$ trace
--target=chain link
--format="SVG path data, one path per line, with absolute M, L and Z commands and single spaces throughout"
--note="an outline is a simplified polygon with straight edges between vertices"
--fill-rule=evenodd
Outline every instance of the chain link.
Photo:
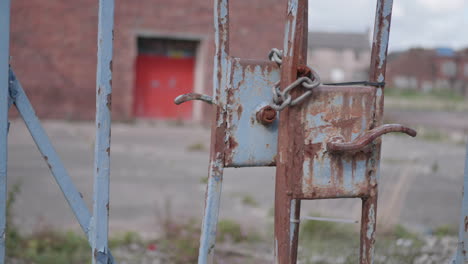
M 284 109 L 289 106 L 293 106 L 298 104 L 311 95 L 313 89 L 317 87 L 322 83 L 319 76 L 314 70 L 310 69 L 312 78 L 306 77 L 301 77 L 289 85 L 282 91 L 280 89 L 280 84 L 279 80 L 272 88 L 273 94 L 273 102 L 270 106 L 277 111 L 280 111 Z M 270 60 L 276 62 L 280 67 L 282 63 L 282 51 L 277 49 L 272 49 L 269 55 Z M 298 87 L 302 87 L 308 90 L 298 97 L 293 100 L 289 92 Z
M 270 52 L 268 56 L 270 60 L 276 62 L 280 67 L 282 63 L 282 61 L 283 51 L 276 48 L 273 48 Z

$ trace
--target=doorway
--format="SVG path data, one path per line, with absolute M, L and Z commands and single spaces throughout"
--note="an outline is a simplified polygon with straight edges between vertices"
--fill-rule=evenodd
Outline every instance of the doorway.
M 177 106 L 173 102 L 176 97 L 181 94 L 193 92 L 196 60 L 197 41 L 181 40 L 158 38 L 148 38 L 138 38 L 138 55 L 136 61 L 135 67 L 136 74 L 134 104 L 134 117 L 141 118 L 183 120 L 191 120 L 193 116 L 193 104 L 190 102 Z

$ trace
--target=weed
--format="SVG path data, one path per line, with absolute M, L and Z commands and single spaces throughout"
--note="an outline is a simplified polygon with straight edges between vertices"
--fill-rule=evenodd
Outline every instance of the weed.
M 431 169 L 433 173 L 434 173 L 438 172 L 439 166 L 436 160 L 432 165 Z
M 188 151 L 195 152 L 205 151 L 206 149 L 205 145 L 202 143 L 196 143 L 189 145 L 187 148 Z
M 139 234 L 135 232 L 134 232 L 129 231 L 124 233 L 116 235 L 109 240 L 109 247 L 112 248 L 116 248 L 121 246 L 128 245 L 133 243 L 138 244 L 143 244 L 143 241 Z
M 242 197 L 242 204 L 253 207 L 257 207 L 258 205 L 257 201 L 250 195 L 247 194 Z
M 208 182 L 208 177 L 201 177 L 200 179 L 200 183 L 203 184 L 207 184 Z
M 235 242 L 240 242 L 244 240 L 245 240 L 245 236 L 242 234 L 242 230 L 240 224 L 232 220 L 220 220 L 218 224 L 218 237 L 220 242 L 224 242 L 228 240 Z
M 439 237 L 439 238 L 447 236 L 456 236 L 457 234 L 457 229 L 455 226 L 449 225 L 443 225 L 437 227 L 432 231 L 433 235 Z

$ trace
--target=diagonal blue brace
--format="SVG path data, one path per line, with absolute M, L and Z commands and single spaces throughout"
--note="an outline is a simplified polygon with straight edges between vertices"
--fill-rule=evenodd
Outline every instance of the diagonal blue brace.
M 29 100 L 20 83 L 16 77 L 12 69 L 10 69 L 10 95 L 14 103 L 25 123 L 31 135 L 54 177 L 72 210 L 80 225 L 90 242 L 91 239 L 90 228 L 91 219 L 92 220 L 90 212 L 84 201 L 82 196 L 73 183 L 69 175 L 40 122 Z M 115 263 L 109 251 L 110 260 L 109 263 Z

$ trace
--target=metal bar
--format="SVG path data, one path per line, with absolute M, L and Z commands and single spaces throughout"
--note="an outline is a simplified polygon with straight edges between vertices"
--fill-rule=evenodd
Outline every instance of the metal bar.
M 327 222 L 344 223 L 355 224 L 359 223 L 359 221 L 350 219 L 340 219 L 332 218 L 316 217 L 304 216 L 306 217 L 301 217 L 301 220 L 321 221 Z
M 393 0 L 378 0 L 377 3 L 375 20 L 373 40 L 370 65 L 369 82 L 385 83 L 388 47 L 389 43 L 391 20 L 392 16 Z M 384 107 L 384 86 L 376 87 L 376 103 L 375 107 L 376 115 L 375 119 L 379 122 L 374 124 L 374 128 L 382 124 Z
M 105 264 L 109 263 L 108 234 L 109 202 L 110 160 L 111 126 L 111 106 L 112 84 L 112 65 L 113 43 L 114 13 L 114 0 L 99 0 L 99 7 L 98 44 L 98 56 L 96 88 L 96 134 L 94 176 L 94 201 L 93 210 L 92 237 L 93 263 Z
M 380 172 L 380 162 L 381 142 L 380 140 L 373 143 L 371 147 L 373 153 L 367 165 L 367 172 L 369 176 L 370 184 L 370 196 L 363 198 L 362 211 L 360 243 L 360 264 L 370 264 L 374 263 L 375 236 L 376 228 L 378 189 L 378 184 Z M 377 0 L 373 41 L 370 67 L 369 82 L 385 83 L 385 79 L 389 38 L 393 4 L 393 0 Z M 384 86 L 376 87 L 376 96 L 374 108 L 375 113 L 371 129 L 381 126 L 383 122 L 384 102 Z
M 290 224 L 290 243 L 291 259 L 291 263 L 296 263 L 297 261 L 298 250 L 299 238 L 300 219 L 301 205 L 301 200 L 299 199 L 293 199 L 291 202 L 291 219 L 293 219 Z
M 465 162 L 464 186 L 462 205 L 462 209 L 459 228 L 459 237 L 458 250 L 457 248 L 455 263 L 460 264 L 468 263 L 468 258 L 467 254 L 468 246 L 468 142 L 467 144 Z
M 297 207 L 300 203 L 293 202 L 292 178 L 296 174 L 300 176 L 302 172 L 302 162 L 295 152 L 297 149 L 291 146 L 303 146 L 303 140 L 302 135 L 298 134 L 296 130 L 301 130 L 300 125 L 301 107 L 287 107 L 281 113 L 279 127 L 277 164 L 275 188 L 275 263 L 284 264 L 295 263 L 297 254 L 297 248 L 298 226 L 291 225 L 291 216 L 298 216 L 299 210 Z M 308 0 L 288 0 L 283 57 L 282 61 L 281 78 L 281 89 L 283 90 L 297 79 L 297 70 L 299 65 L 305 65 L 307 61 L 307 23 L 307 14 Z
M 87 236 L 89 235 L 89 227 L 91 216 L 89 211 L 81 194 L 74 185 L 70 177 L 46 133 L 42 127 L 38 118 L 37 117 L 33 108 L 19 81 L 12 70 L 10 70 L 10 78 L 11 84 L 10 89 L 10 93 L 15 101 L 15 104 L 29 131 L 38 148 L 52 173 L 55 179 L 66 199 L 73 211 L 82 229 Z
M 229 47 L 229 0 L 216 0 L 214 4 L 215 46 L 215 50 L 213 80 L 213 96 L 215 101 L 213 114 L 214 112 L 211 136 L 210 159 L 208 182 L 206 193 L 205 210 L 203 219 L 198 261 L 199 264 L 209 264 L 213 263 L 214 252 L 222 186 L 223 174 L 225 161 L 226 133 L 226 114 L 227 82 L 227 76 L 230 72 Z
M 391 21 L 393 2 L 393 0 L 378 0 L 377 4 L 372 49 L 371 57 L 370 72 L 369 82 L 381 83 L 385 82 L 386 69 L 388 48 L 390 32 Z
M 7 151 L 8 121 L 9 99 L 9 52 L 10 30 L 10 0 L 0 0 L 0 234 L 2 234 L 0 237 L 0 264 L 3 264 L 5 260 L 5 249 L 6 215 L 7 191 Z
M 361 228 L 360 239 L 360 264 L 370 264 L 374 263 L 374 257 L 375 235 L 376 229 L 377 207 L 377 202 L 378 196 L 376 191 L 373 195 L 368 198 L 364 198 L 362 204 Z

